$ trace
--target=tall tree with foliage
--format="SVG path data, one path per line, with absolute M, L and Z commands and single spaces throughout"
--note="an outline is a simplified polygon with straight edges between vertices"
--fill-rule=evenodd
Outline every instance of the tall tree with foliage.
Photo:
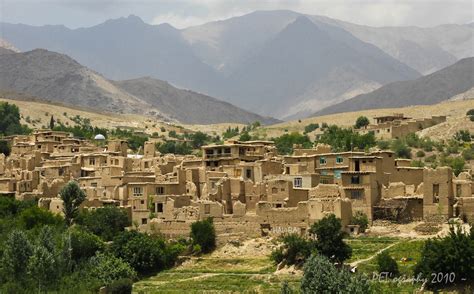
M 359 116 L 356 121 L 355 126 L 356 129 L 359 129 L 368 126 L 370 123 L 369 119 L 365 116 Z
M 15 230 L 10 233 L 4 246 L 2 261 L 2 265 L 4 272 L 5 276 L 11 280 L 21 280 L 25 279 L 27 271 L 29 260 L 33 252 L 33 247 L 26 235 L 23 231 Z
M 85 194 L 80 188 L 77 182 L 74 181 L 70 181 L 61 189 L 60 193 L 60 197 L 63 201 L 63 211 L 66 223 L 69 227 L 73 222 L 73 221 L 77 216 L 79 212 L 79 208 L 82 203 L 86 198 Z
M 20 115 L 19 108 L 14 104 L 10 104 L 7 102 L 0 102 L 0 135 L 8 136 L 10 135 L 23 134 L 29 132 L 27 127 L 21 125 L 20 120 Z
M 38 292 L 41 293 L 41 289 L 46 285 L 55 281 L 58 271 L 57 272 L 58 266 L 57 261 L 53 253 L 43 246 L 39 245 L 34 247 L 33 252 L 28 264 L 28 272 L 30 276 L 34 279 L 38 287 Z
M 362 135 L 353 131 L 352 129 L 347 129 L 341 128 L 335 125 L 331 125 L 326 129 L 317 142 L 331 145 L 333 151 L 338 152 L 349 151 L 357 149 L 359 150 L 363 150 L 367 149 L 376 145 L 375 135 L 371 132 Z
M 200 246 L 203 253 L 208 253 L 215 249 L 216 245 L 216 235 L 214 226 L 212 218 L 208 218 L 201 221 L 197 221 L 191 224 L 191 232 L 190 236 L 193 240 L 193 244 Z
M 341 221 L 333 214 L 329 214 L 322 219 L 315 223 L 311 227 L 309 231 L 317 237 L 316 244 L 316 248 L 319 254 L 321 254 L 334 261 L 341 263 L 346 259 L 350 258 L 352 251 L 351 247 L 346 244 L 343 239 L 347 235 L 342 229 Z
M 81 225 L 91 232 L 107 241 L 111 240 L 118 234 L 123 231 L 124 231 L 125 227 L 132 225 L 125 210 L 117 207 L 105 207 L 97 209 L 91 211 L 87 210 L 81 212 L 76 220 L 76 223 Z
M 291 154 L 293 151 L 293 145 L 297 144 L 302 146 L 304 148 L 311 148 L 313 145 L 308 136 L 300 134 L 300 133 L 295 132 L 290 134 L 285 134 L 279 137 L 271 139 L 275 142 L 275 144 L 279 154 Z
M 49 128 L 52 130 L 54 129 L 55 125 L 55 120 L 53 115 L 52 114 L 50 120 L 49 124 Z

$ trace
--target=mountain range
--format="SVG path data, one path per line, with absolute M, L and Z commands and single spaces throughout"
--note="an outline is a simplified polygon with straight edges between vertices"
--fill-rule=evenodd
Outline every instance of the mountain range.
M 189 89 L 225 100 L 239 107 L 261 114 L 286 119 L 293 119 L 303 117 L 361 94 L 368 93 L 393 82 L 417 79 L 423 75 L 430 74 L 474 54 L 473 41 L 474 26 L 470 25 L 442 25 L 430 28 L 408 27 L 371 27 L 353 24 L 321 16 L 306 15 L 290 11 L 258 11 L 246 15 L 179 30 L 167 24 L 151 25 L 134 16 L 110 20 L 89 28 L 70 29 L 64 26 L 35 26 L 1 23 L 0 27 L 3 38 L 22 51 L 43 48 L 69 55 L 82 64 L 112 80 L 130 80 L 145 76 L 167 81 L 173 86 Z
M 8 49 L 2 49 L 0 53 L 0 89 L 4 91 L 12 91 L 32 95 L 40 99 L 71 105 L 85 107 L 96 110 L 119 113 L 135 113 L 144 114 L 167 121 L 178 121 L 182 123 L 199 124 L 208 124 L 228 122 L 248 123 L 259 121 L 267 124 L 277 121 L 248 112 L 226 102 L 201 94 L 186 90 L 178 89 L 166 82 L 150 78 L 141 78 L 132 80 L 120 81 L 108 80 L 98 73 L 82 65 L 66 55 L 41 49 L 20 53 L 16 53 Z
M 474 57 L 462 59 L 454 64 L 431 74 L 413 80 L 394 82 L 386 85 L 372 92 L 366 94 L 362 94 L 340 103 L 328 107 L 313 114 L 313 116 L 318 116 L 336 113 L 349 112 L 368 109 L 387 108 L 393 108 L 414 105 L 430 105 L 449 100 L 451 98 L 469 91 L 474 88 Z M 474 96 L 470 95 L 471 99 Z

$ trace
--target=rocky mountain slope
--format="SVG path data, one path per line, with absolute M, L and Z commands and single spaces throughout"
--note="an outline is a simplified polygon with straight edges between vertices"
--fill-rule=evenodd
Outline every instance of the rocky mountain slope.
M 164 82 L 155 80 L 151 84 L 141 79 L 132 81 L 116 82 L 107 79 L 65 55 L 41 49 L 38 49 L 23 53 L 0 54 L 0 89 L 6 91 L 12 91 L 24 93 L 45 99 L 70 105 L 92 108 L 103 111 L 118 113 L 136 113 L 143 114 L 166 120 L 174 120 L 186 123 L 201 123 L 237 122 L 248 123 L 258 120 L 264 123 L 270 123 L 275 121 L 248 112 L 222 101 L 190 91 L 180 90 Z M 126 90 L 130 89 L 131 93 Z
M 434 104 L 451 99 L 459 94 L 464 94 L 474 87 L 474 57 L 463 59 L 452 65 L 429 75 L 414 80 L 395 82 L 384 86 L 368 94 L 362 94 L 338 104 L 326 108 L 313 114 L 315 116 L 369 109 L 400 107 L 414 105 L 429 105 Z M 463 97 L 467 95 L 460 95 Z

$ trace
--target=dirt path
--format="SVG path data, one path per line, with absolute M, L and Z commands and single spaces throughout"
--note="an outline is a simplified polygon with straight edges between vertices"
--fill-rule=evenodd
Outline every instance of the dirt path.
M 354 267 L 361 263 L 368 261 L 372 259 L 378 255 L 379 254 L 386 250 L 387 250 L 392 247 L 402 242 L 400 241 L 393 243 L 386 247 L 379 250 L 372 255 L 367 258 L 355 261 L 351 263 L 350 264 L 351 267 Z

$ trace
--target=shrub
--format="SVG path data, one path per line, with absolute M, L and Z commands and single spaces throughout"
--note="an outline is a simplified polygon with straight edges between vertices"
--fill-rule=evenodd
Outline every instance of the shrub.
M 128 278 L 123 278 L 125 279 L 120 279 L 112 282 L 108 287 L 107 285 L 107 293 L 114 294 L 128 294 L 132 293 L 133 286 L 133 282 L 132 280 Z
M 70 234 L 71 255 L 72 259 L 76 261 L 85 260 L 90 258 L 94 256 L 99 252 L 104 251 L 105 245 L 103 241 L 97 236 L 93 234 L 76 227 L 69 230 L 66 234 Z
M 20 213 L 19 218 L 22 227 L 28 230 L 38 227 L 46 225 L 57 226 L 63 225 L 63 217 L 54 214 L 47 210 L 37 207 L 39 206 L 34 206 L 24 210 Z
M 279 154 L 291 154 L 293 151 L 293 145 L 296 144 L 302 145 L 303 148 L 311 148 L 313 144 L 310 140 L 307 135 L 302 135 L 299 133 L 294 132 L 294 133 L 289 134 L 285 134 L 279 137 L 271 139 L 275 142 L 275 144 Z
M 212 218 L 208 218 L 201 221 L 197 221 L 191 224 L 191 232 L 190 236 L 192 239 L 194 245 L 200 245 L 202 253 L 208 253 L 214 250 L 216 246 L 216 235 L 214 226 Z
M 469 131 L 467 130 L 458 130 L 453 137 L 456 140 L 462 142 L 462 141 L 466 142 L 470 142 L 471 140 L 471 136 Z
M 80 213 L 78 217 L 76 222 L 81 225 L 94 234 L 98 236 L 107 241 L 112 240 L 114 236 L 123 231 L 124 231 L 125 227 L 132 225 L 125 210 L 115 207 L 103 207 L 90 211 L 86 210 Z
M 470 115 L 472 116 L 469 116 L 470 121 L 473 121 L 474 123 L 474 115 Z
M 411 158 L 411 150 L 402 140 L 398 139 L 397 139 L 393 141 L 392 142 L 391 147 L 392 151 L 394 151 L 396 156 L 399 158 L 407 158 L 407 159 Z
M 412 160 L 410 164 L 412 168 L 413 167 L 424 167 L 425 165 L 423 161 L 419 160 Z
M 101 282 L 103 286 L 107 286 L 111 285 L 115 282 L 125 279 L 132 280 L 136 279 L 137 274 L 134 270 L 128 263 L 123 260 L 112 255 L 108 254 L 97 253 L 90 261 L 91 268 L 90 266 L 91 275 L 96 278 Z
M 361 232 L 365 232 L 365 231 L 368 227 L 368 222 L 369 224 L 368 218 L 366 214 L 360 211 L 357 211 L 355 215 L 353 217 L 352 215 L 351 224 L 355 225 L 359 225 L 360 231 Z
M 305 126 L 304 130 L 304 134 L 310 133 L 311 132 L 319 128 L 319 124 L 317 123 L 310 123 L 309 125 Z
M 6 156 L 9 156 L 11 152 L 11 148 L 7 141 L 3 140 L 0 140 L 0 153 L 2 153 Z
M 283 244 L 278 248 L 271 252 L 271 258 L 274 262 L 276 264 L 283 262 L 288 265 L 299 265 L 303 264 L 313 251 L 315 251 L 315 246 L 313 241 L 304 238 L 296 234 L 289 234 L 281 237 L 280 240 Z
M 453 173 L 457 176 L 464 170 L 465 162 L 464 158 L 460 157 L 449 157 L 451 156 L 445 157 L 447 156 L 442 156 L 440 161 L 442 166 L 448 166 L 452 168 L 453 169 Z
M 372 132 L 362 135 L 353 131 L 352 129 L 347 129 L 341 128 L 335 125 L 333 125 L 326 129 L 319 139 L 317 143 L 323 143 L 331 145 L 332 149 L 337 152 L 350 151 L 356 148 L 360 150 L 364 150 L 376 145 L 374 134 Z
M 470 233 L 466 231 L 462 231 L 461 227 L 455 227 L 451 225 L 449 235 L 443 238 L 428 239 L 425 243 L 421 253 L 421 258 L 414 268 L 415 275 L 419 274 L 423 277 L 428 279 L 428 283 L 433 282 L 432 273 L 441 273 L 448 274 L 453 273 L 452 279 L 443 279 L 441 283 L 431 284 L 432 287 L 453 283 L 458 283 L 464 281 L 474 281 L 474 237 L 472 227 Z M 434 282 L 437 282 L 435 278 Z
M 369 282 L 364 276 L 350 274 L 346 269 L 338 270 L 326 257 L 318 255 L 313 255 L 306 263 L 304 267 L 304 274 L 301 283 L 301 292 L 309 294 L 316 293 L 362 294 L 372 293 Z
M 467 111 L 466 115 L 469 116 L 474 115 L 474 109 L 471 109 Z
M 426 155 L 424 151 L 422 150 L 420 150 L 416 152 L 416 156 L 419 157 L 424 157 Z
M 342 231 L 342 227 L 340 219 L 336 218 L 335 214 L 330 214 L 312 225 L 309 232 L 317 236 L 316 244 L 316 248 L 319 253 L 335 261 L 340 263 L 349 258 L 352 253 L 352 249 L 342 240 L 346 235 L 346 233 Z
M 382 150 L 386 150 L 390 149 L 390 143 L 389 141 L 385 141 L 381 140 L 382 141 L 377 141 L 377 147 Z
M 250 141 L 251 139 L 251 137 L 248 132 L 244 132 L 240 135 L 239 140 L 240 141 Z
M 378 270 L 379 273 L 388 273 L 389 278 L 390 277 L 394 277 L 399 275 L 399 271 L 398 266 L 395 260 L 390 256 L 386 250 L 378 254 L 376 258 Z
M 361 129 L 359 128 L 366 127 L 368 125 L 369 125 L 370 122 L 368 118 L 364 116 L 359 116 L 356 121 L 355 126 L 356 129 Z
M 472 160 L 474 159 L 474 146 L 471 146 L 473 147 L 463 150 L 462 154 L 463 158 L 467 161 Z

